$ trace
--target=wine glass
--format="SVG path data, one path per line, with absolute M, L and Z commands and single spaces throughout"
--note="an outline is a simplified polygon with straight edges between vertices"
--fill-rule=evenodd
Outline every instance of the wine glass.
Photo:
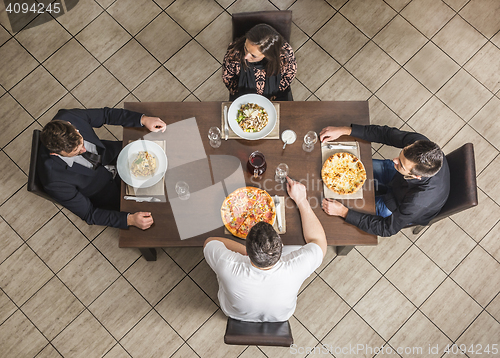
M 210 138 L 210 144 L 213 148 L 217 148 L 220 147 L 221 143 L 221 130 L 217 127 L 211 127 L 209 130 L 208 135 L 209 140 Z
M 303 150 L 307 152 L 311 152 L 314 148 L 314 145 L 317 141 L 318 137 L 317 133 L 313 131 L 309 131 L 304 137 L 304 142 L 302 146 Z
M 184 200 L 185 200 L 189 199 L 190 195 L 189 189 L 189 185 L 185 182 L 184 181 L 180 181 L 176 183 L 175 189 L 178 195 L 179 199 Z
M 277 167 L 275 173 L 275 181 L 282 183 L 284 183 L 286 179 L 285 179 L 289 172 L 289 168 L 287 164 L 283 163 L 280 163 Z

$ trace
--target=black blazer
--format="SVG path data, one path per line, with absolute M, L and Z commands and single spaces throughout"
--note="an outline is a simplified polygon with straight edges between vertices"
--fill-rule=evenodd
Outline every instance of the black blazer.
M 127 228 L 127 213 L 118 211 L 120 196 L 120 188 L 116 184 L 110 172 L 103 167 L 116 159 L 122 147 L 121 142 L 100 140 L 92 128 L 100 128 L 103 124 L 120 125 L 127 127 L 139 127 L 142 114 L 122 109 L 73 109 L 69 110 L 61 109 L 54 118 L 70 122 L 80 133 L 85 140 L 96 145 L 98 153 L 102 155 L 102 165 L 96 171 L 76 163 L 70 168 L 62 159 L 52 154 L 42 144 L 37 165 L 42 184 L 47 193 L 62 205 L 91 225 L 95 224 L 120 228 Z

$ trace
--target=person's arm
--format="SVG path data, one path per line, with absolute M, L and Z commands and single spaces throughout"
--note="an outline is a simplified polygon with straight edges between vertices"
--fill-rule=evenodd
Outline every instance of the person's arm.
M 157 132 L 162 131 L 160 132 L 165 132 L 166 128 L 166 123 L 158 117 L 152 117 L 143 115 L 140 120 L 141 124 L 147 128 L 152 132 Z
M 380 143 L 399 148 L 403 148 L 413 143 L 418 140 L 427 140 L 429 139 L 420 133 L 403 131 L 396 128 L 387 126 L 371 125 L 361 125 L 351 124 L 352 129 L 351 134 L 353 136 L 367 141 Z
M 246 248 L 245 246 L 241 244 L 230 239 L 225 238 L 221 237 L 210 237 L 206 239 L 204 243 L 204 248 L 209 242 L 214 241 L 219 241 L 223 243 L 227 249 L 241 254 L 246 256 L 247 255 Z
M 321 142 L 337 140 L 336 139 L 343 135 L 351 135 L 351 127 L 338 127 L 330 126 L 322 129 L 320 133 L 320 140 Z
M 230 54 L 228 50 L 225 56 L 223 61 L 222 70 L 223 68 L 222 79 L 231 94 L 236 94 L 238 87 L 238 80 L 241 69 L 241 64 L 234 59 L 234 55 Z
M 299 209 L 303 231 L 304 238 L 307 243 L 315 243 L 320 247 L 323 253 L 323 258 L 326 254 L 327 246 L 326 234 L 319 220 L 313 211 L 307 199 L 306 189 L 304 185 L 287 177 L 287 190 L 289 195 L 296 203 Z
M 291 84 L 296 75 L 297 69 L 297 64 L 295 56 L 293 50 L 289 44 L 285 43 L 283 47 L 283 53 L 281 63 L 281 68 L 280 70 L 281 76 L 279 88 L 280 91 L 285 91 Z

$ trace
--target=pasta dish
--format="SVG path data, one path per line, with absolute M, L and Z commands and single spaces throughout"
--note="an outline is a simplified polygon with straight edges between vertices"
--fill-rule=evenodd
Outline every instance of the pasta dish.
M 264 108 L 256 104 L 252 103 L 242 104 L 240 109 L 238 111 L 236 120 L 242 129 L 246 132 L 258 132 L 262 130 L 268 123 L 268 115 Z
M 157 167 L 157 159 L 151 154 L 147 151 L 139 151 L 136 157 L 131 166 L 131 171 L 132 175 L 137 176 L 150 176 L 154 175 Z

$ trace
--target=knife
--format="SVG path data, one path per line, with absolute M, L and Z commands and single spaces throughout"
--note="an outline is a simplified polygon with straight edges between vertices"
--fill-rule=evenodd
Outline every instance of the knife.
M 281 233 L 282 229 L 282 225 L 281 210 L 280 201 L 278 196 L 276 195 L 275 195 L 274 199 L 276 210 L 277 213 L 276 213 L 278 225 L 278 229 Z
M 358 147 L 355 145 L 349 145 L 338 143 L 324 143 L 323 146 L 329 149 L 355 149 Z
M 229 131 L 228 128 L 228 119 L 227 121 L 228 110 L 227 106 L 224 106 L 224 126 L 225 136 L 225 140 L 228 140 Z
M 128 196 L 124 196 L 124 199 L 127 200 L 134 200 L 137 202 L 159 202 L 160 200 L 161 199 L 150 197 L 142 197 Z

